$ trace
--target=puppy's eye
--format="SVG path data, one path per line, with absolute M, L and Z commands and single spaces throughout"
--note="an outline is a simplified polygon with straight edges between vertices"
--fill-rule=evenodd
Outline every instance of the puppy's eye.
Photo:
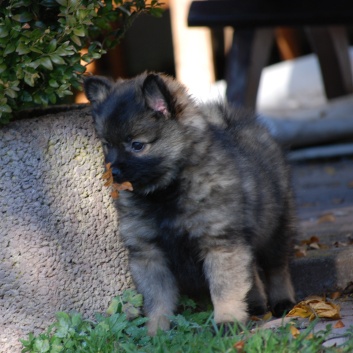
M 131 143 L 131 147 L 132 151 L 137 152 L 141 152 L 145 147 L 145 143 L 140 142 L 136 141 L 135 141 Z

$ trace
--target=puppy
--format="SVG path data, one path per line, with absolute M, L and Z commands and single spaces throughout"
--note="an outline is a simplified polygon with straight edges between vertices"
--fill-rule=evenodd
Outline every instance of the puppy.
M 122 191 L 117 201 L 121 236 L 128 250 L 131 274 L 138 291 L 144 295 L 144 312 L 149 319 L 147 326 L 149 334 L 154 335 L 159 328 L 166 330 L 170 327 L 169 316 L 173 314 L 180 294 L 197 295 L 204 292 L 210 294 L 214 308 L 214 318 L 217 323 L 246 322 L 250 312 L 264 312 L 268 305 L 277 317 L 294 304 L 294 293 L 288 268 L 288 258 L 291 241 L 295 233 L 293 225 L 293 201 L 288 167 L 280 149 L 254 115 L 245 111 L 233 109 L 222 103 L 197 104 L 188 94 L 184 86 L 163 74 L 145 73 L 135 78 L 114 82 L 102 77 L 88 77 L 84 83 L 85 92 L 91 103 L 96 132 L 102 143 L 106 163 L 110 163 L 115 183 L 131 182 L 134 191 Z

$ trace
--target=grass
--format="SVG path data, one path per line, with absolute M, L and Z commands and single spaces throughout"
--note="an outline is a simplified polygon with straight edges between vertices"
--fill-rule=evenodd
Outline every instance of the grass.
M 21 340 L 23 347 L 22 352 L 41 353 L 113 353 L 117 352 L 136 353 L 212 353 L 219 352 L 226 353 L 230 352 L 241 353 L 282 353 L 353 352 L 353 328 L 346 334 L 348 339 L 343 345 L 331 348 L 321 346 L 331 332 L 330 324 L 325 330 L 312 334 L 312 324 L 306 329 L 301 331 L 299 335 L 294 335 L 291 324 L 275 329 L 251 329 L 239 326 L 235 324 L 227 327 L 227 334 L 224 334 L 224 327 L 218 328 L 213 321 L 211 311 L 198 311 L 194 302 L 186 298 L 181 301 L 182 313 L 172 318 L 173 327 L 170 331 L 164 332 L 160 331 L 155 337 L 149 337 L 144 326 L 147 319 L 138 315 L 139 309 L 142 305 L 142 296 L 131 290 L 127 290 L 122 296 L 114 298 L 105 315 L 97 315 L 94 321 L 83 319 L 80 314 L 57 313 L 56 320 L 45 332 L 36 336 L 30 333 L 28 338 Z

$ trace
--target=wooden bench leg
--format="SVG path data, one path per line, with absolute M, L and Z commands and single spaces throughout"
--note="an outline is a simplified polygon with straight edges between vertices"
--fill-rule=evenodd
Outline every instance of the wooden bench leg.
M 258 88 L 263 67 L 267 64 L 272 46 L 274 41 L 274 28 L 260 28 L 253 30 L 234 30 L 233 41 L 231 49 L 228 55 L 226 74 L 227 88 L 226 95 L 227 99 L 230 104 L 245 106 L 255 109 Z
M 349 54 L 349 44 L 347 34 L 343 26 L 326 26 L 324 27 L 307 27 L 307 31 L 314 50 L 318 57 L 320 65 L 324 85 L 327 98 L 330 99 L 349 94 L 353 92 L 352 73 Z

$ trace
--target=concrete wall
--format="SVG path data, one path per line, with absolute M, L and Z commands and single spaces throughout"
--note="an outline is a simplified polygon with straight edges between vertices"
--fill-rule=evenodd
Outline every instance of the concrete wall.
M 108 190 L 104 187 L 101 178 L 103 171 L 103 161 L 101 147 L 95 135 L 89 111 L 88 109 L 14 122 L 0 129 L 0 352 L 20 352 L 19 338 L 25 338 L 29 332 L 39 332 L 53 322 L 56 311 L 77 311 L 88 317 L 107 308 L 112 297 L 131 285 L 131 279 L 127 270 L 127 257 L 118 236 L 118 217 Z

